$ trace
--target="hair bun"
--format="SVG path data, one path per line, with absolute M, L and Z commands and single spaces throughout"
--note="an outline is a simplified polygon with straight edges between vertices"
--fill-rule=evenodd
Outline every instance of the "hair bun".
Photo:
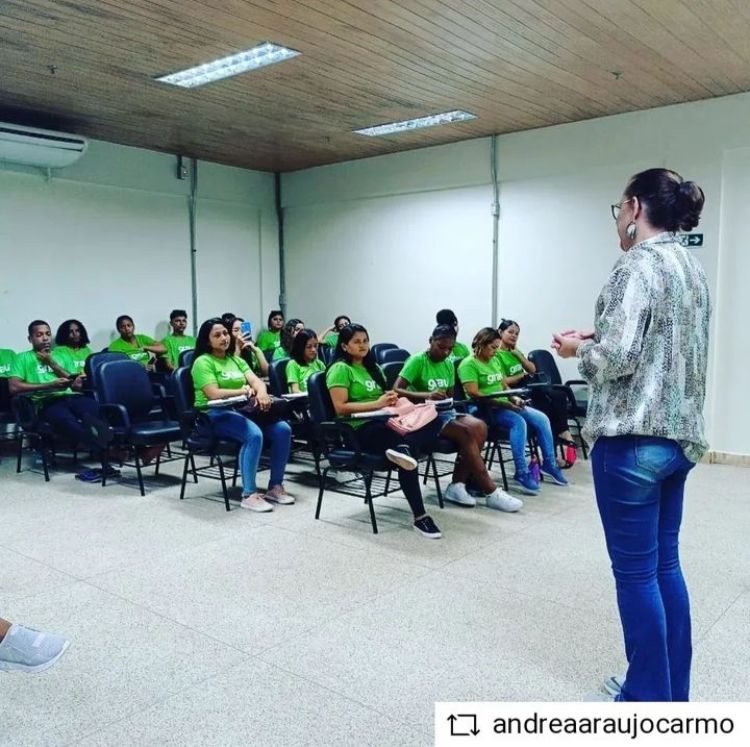
M 682 231 L 690 231 L 698 224 L 705 200 L 703 191 L 693 181 L 683 181 L 677 184 L 675 192 L 676 204 L 676 214 L 678 229 Z

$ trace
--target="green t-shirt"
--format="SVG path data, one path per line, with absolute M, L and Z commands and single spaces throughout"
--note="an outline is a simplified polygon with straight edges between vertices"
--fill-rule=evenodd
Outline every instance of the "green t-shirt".
M 247 383 L 246 374 L 250 369 L 247 363 L 241 358 L 237 356 L 231 356 L 220 358 L 210 354 L 202 354 L 194 361 L 191 371 L 194 386 L 195 404 L 196 409 L 206 409 L 209 401 L 203 390 L 204 385 L 214 384 L 223 389 L 240 389 Z
M 8 349 L 0 349 L 0 378 L 9 378 L 13 362 L 16 357 L 16 353 L 12 350 Z
M 196 340 L 194 337 L 186 335 L 179 336 L 171 335 L 167 335 L 162 341 L 166 348 L 166 359 L 173 368 L 177 368 L 179 361 L 179 357 L 182 352 L 186 350 L 191 350 L 195 348 Z
M 338 332 L 331 332 L 324 338 L 323 342 L 328 345 L 335 349 L 338 346 L 339 334 Z
M 280 345 L 280 331 L 274 331 L 267 329 L 261 331 L 257 339 L 256 344 L 262 351 L 278 348 Z
M 84 373 L 86 359 L 92 352 L 90 347 L 86 346 L 78 348 L 74 348 L 63 345 L 55 347 L 52 351 L 52 356 L 56 363 L 69 373 L 82 374 Z
M 329 390 L 337 387 L 346 388 L 348 393 L 348 401 L 353 403 L 370 402 L 377 400 L 385 392 L 382 388 L 372 377 L 365 367 L 360 364 L 351 365 L 344 361 L 338 361 L 329 368 L 326 375 L 326 383 Z M 356 428 L 363 426 L 367 420 L 363 419 L 353 419 L 351 425 Z
M 44 384 L 53 382 L 60 377 L 46 364 L 41 362 L 34 351 L 30 350 L 16 355 L 11 367 L 10 377 L 18 378 L 27 383 L 34 384 Z M 68 388 L 29 393 L 29 397 L 36 405 L 50 399 L 61 396 L 69 396 L 77 393 Z
M 506 378 L 525 373 L 522 364 L 513 352 L 504 350 L 498 350 L 495 356 L 500 362 Z
M 307 381 L 310 376 L 317 372 L 321 372 L 325 370 L 325 365 L 321 360 L 317 358 L 307 365 L 301 366 L 294 360 L 290 360 L 286 367 L 286 379 L 288 384 L 297 384 L 299 388 L 300 392 L 307 392 Z
M 470 356 L 471 352 L 468 347 L 464 344 L 460 342 L 456 341 L 450 355 L 448 359 L 451 363 L 466 358 Z
M 455 371 L 453 363 L 448 359 L 438 362 L 432 360 L 427 352 L 423 352 L 410 356 L 405 362 L 399 375 L 409 383 L 409 390 L 417 392 L 431 392 L 439 389 L 445 391 L 448 396 L 452 396 L 455 380 Z
M 280 346 L 275 349 L 272 357 L 272 361 L 280 360 L 285 359 L 290 357 L 289 354 L 283 347 Z
M 146 335 L 134 334 L 135 342 L 131 344 L 120 337 L 110 343 L 107 349 L 111 352 L 118 352 L 127 354 L 133 360 L 139 363 L 145 367 L 149 362 L 151 354 L 142 348 L 146 345 L 152 345 L 156 344 L 156 340 Z
M 484 362 L 473 356 L 463 359 L 458 368 L 458 376 L 464 386 L 467 382 L 477 382 L 480 395 L 487 395 L 500 392 L 505 388 L 502 381 L 505 375 L 502 365 L 497 357 L 493 356 L 489 362 Z

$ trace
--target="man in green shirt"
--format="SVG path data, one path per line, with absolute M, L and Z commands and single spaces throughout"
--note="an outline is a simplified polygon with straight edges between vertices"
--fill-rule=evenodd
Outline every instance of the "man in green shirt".
M 95 400 L 80 394 L 81 377 L 69 374 L 51 356 L 52 333 L 48 324 L 41 320 L 33 320 L 28 327 L 28 339 L 32 346 L 31 350 L 17 354 L 11 368 L 9 386 L 11 395 L 27 395 L 35 405 L 40 416 L 51 425 L 54 431 L 71 442 L 97 451 L 111 440 L 112 431 L 101 418 L 99 406 Z
M 151 360 L 151 354 L 158 355 L 166 352 L 166 347 L 161 343 L 146 335 L 136 334 L 133 319 L 127 315 L 120 315 L 116 321 L 116 327 L 121 337 L 112 341 L 107 349 L 111 352 L 119 352 L 124 353 L 144 367 L 148 367 Z
M 257 347 L 263 351 L 274 350 L 280 346 L 281 340 L 281 331 L 284 325 L 284 317 L 281 310 L 272 310 L 268 317 L 268 328 L 259 333 L 256 343 Z
M 0 378 L 9 378 L 11 367 L 16 355 L 15 351 L 8 349 L 0 349 Z
M 184 333 L 187 327 L 187 314 L 185 310 L 179 309 L 175 309 L 170 314 L 170 325 L 173 332 L 161 341 L 167 351 L 164 359 L 167 370 L 174 371 L 178 367 L 180 354 L 186 350 L 191 350 L 195 348 L 195 338 Z
M 442 309 L 437 312 L 436 317 L 436 321 L 438 325 L 447 325 L 453 328 L 456 338 L 459 330 L 458 320 L 455 313 L 450 309 Z M 456 360 L 460 360 L 469 356 L 470 352 L 469 348 L 461 342 L 455 341 L 449 357 L 449 362 L 453 364 Z

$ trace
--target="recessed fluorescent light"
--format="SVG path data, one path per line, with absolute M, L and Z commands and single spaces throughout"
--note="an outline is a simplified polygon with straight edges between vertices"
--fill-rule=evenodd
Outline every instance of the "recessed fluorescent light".
M 267 42 L 248 50 L 225 57 L 194 67 L 156 78 L 158 81 L 186 88 L 191 88 L 203 85 L 282 61 L 297 56 L 300 52 Z
M 367 136 L 379 136 L 417 129 L 476 119 L 476 115 L 460 110 L 445 112 L 414 119 L 374 126 L 356 130 L 355 133 Z

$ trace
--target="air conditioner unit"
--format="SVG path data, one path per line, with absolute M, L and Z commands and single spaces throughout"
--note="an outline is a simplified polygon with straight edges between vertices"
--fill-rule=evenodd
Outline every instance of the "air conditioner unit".
M 75 163 L 87 150 L 88 142 L 85 138 L 75 135 L 5 123 L 0 123 L 0 160 L 45 168 L 61 168 Z

